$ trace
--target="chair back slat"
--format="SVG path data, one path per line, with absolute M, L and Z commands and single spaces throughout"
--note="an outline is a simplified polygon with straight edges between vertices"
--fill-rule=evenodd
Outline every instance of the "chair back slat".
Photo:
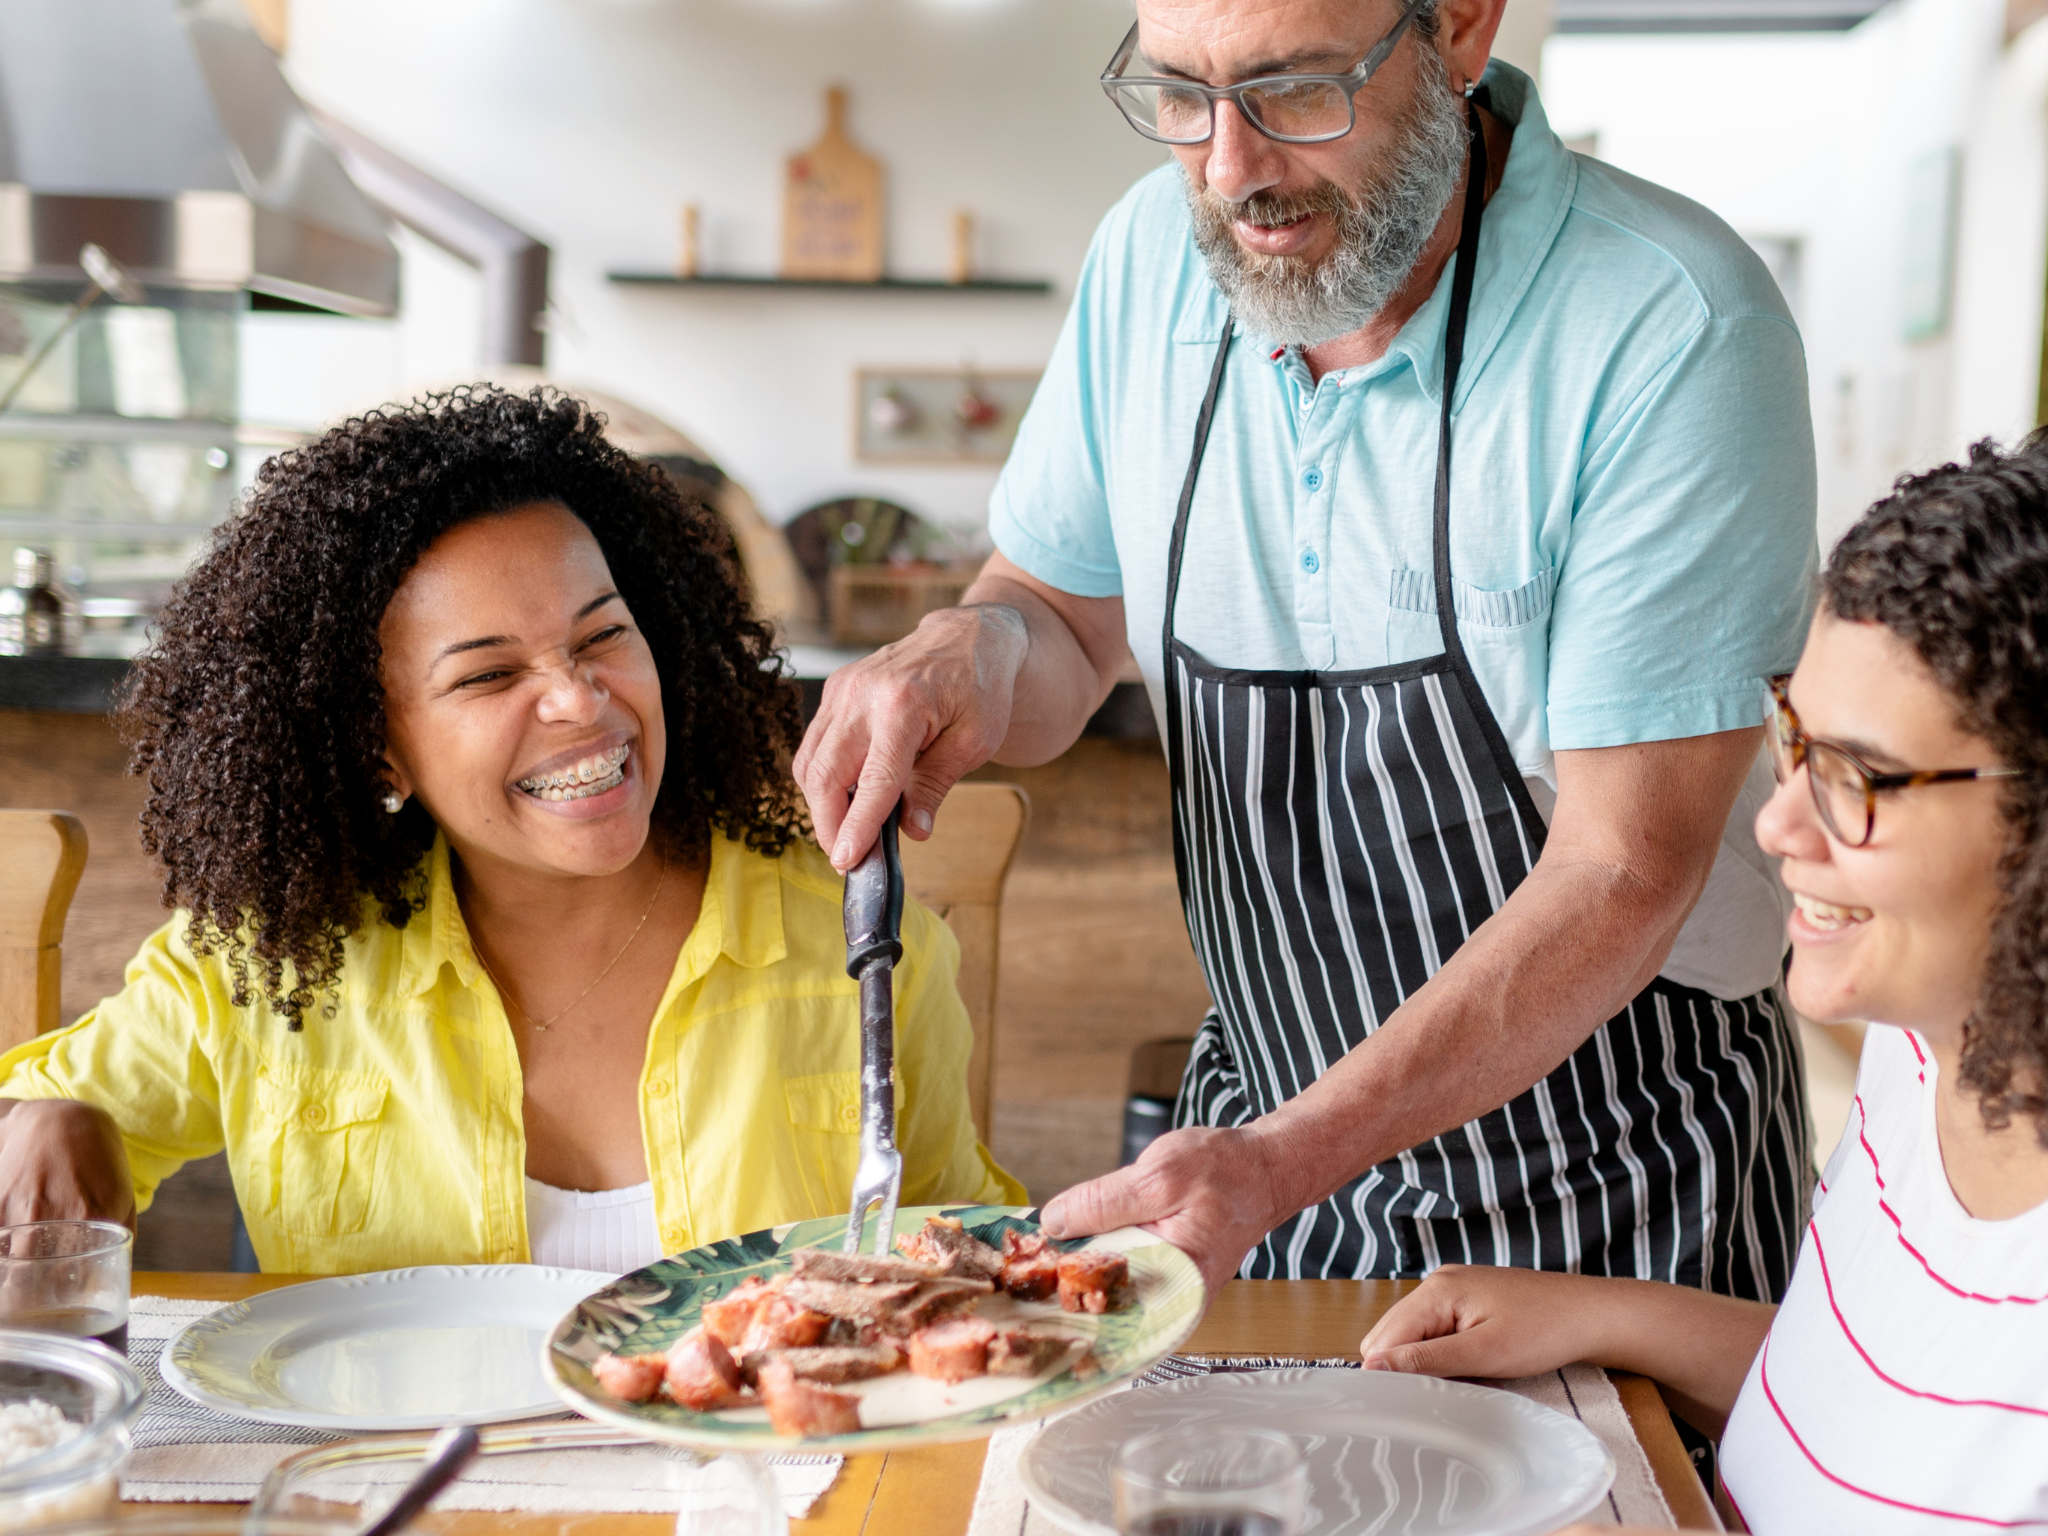
M 81 820 L 66 812 L 37 810 L 0 810 L 0 1049 L 10 1049 L 60 1023 L 61 946 L 66 916 L 87 859 L 87 835 Z
M 958 987 L 974 1029 L 974 1045 L 968 1069 L 969 1099 L 978 1134 L 986 1145 L 992 1137 L 992 1102 L 1001 903 L 1006 878 L 1029 821 L 1029 798 L 1021 787 L 1006 783 L 975 782 L 956 785 L 937 812 L 931 837 L 922 843 L 905 837 L 901 844 L 907 891 L 948 921 L 962 949 Z

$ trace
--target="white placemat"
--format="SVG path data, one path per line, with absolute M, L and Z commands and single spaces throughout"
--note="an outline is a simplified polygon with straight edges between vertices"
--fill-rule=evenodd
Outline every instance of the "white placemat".
M 1676 1524 L 1607 1373 L 1592 1366 L 1573 1365 L 1547 1375 L 1497 1384 L 1579 1420 L 1599 1438 L 1616 1460 L 1617 1477 L 1606 1499 L 1584 1519 L 1589 1524 L 1674 1529 Z M 1002 1430 L 991 1438 L 967 1536 L 1065 1536 L 1062 1528 L 1030 1506 L 1016 1468 L 1025 1445 L 1049 1420 Z M 1139 1379 L 1138 1386 L 1226 1369 L 1235 1370 L 1309 1366 L 1358 1369 L 1358 1361 L 1255 1358 L 1174 1357 Z
M 122 1481 L 123 1499 L 153 1502 L 246 1502 L 277 1463 L 297 1449 L 348 1438 L 311 1429 L 258 1423 L 193 1404 L 161 1379 L 157 1365 L 165 1342 L 192 1320 L 227 1304 L 136 1295 L 131 1302 L 129 1357 L 149 1389 L 146 1404 L 135 1429 L 135 1450 Z M 436 1508 L 493 1511 L 674 1513 L 699 1499 L 707 1480 L 702 1467 L 663 1447 L 652 1445 L 527 1453 L 480 1459 L 436 1502 Z M 771 1456 L 767 1458 L 789 1517 L 802 1518 L 835 1480 L 843 1459 L 837 1456 Z M 412 1469 L 401 1463 L 363 1469 L 359 1494 L 373 1500 L 377 1488 L 404 1482 Z M 340 1494 L 332 1478 L 322 1480 L 323 1495 Z

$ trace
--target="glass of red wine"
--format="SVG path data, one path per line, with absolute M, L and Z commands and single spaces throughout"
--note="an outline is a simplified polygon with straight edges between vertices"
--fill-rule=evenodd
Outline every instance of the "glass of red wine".
M 1124 1443 L 1117 1452 L 1111 1469 L 1117 1529 L 1125 1536 L 1300 1536 L 1307 1503 L 1307 1469 L 1297 1445 L 1285 1435 L 1266 1429 L 1210 1424 L 1162 1428 Z
M 127 1351 L 132 1233 L 119 1223 L 79 1220 L 55 1220 L 0 1227 L 0 1327 L 91 1338 L 124 1356 Z

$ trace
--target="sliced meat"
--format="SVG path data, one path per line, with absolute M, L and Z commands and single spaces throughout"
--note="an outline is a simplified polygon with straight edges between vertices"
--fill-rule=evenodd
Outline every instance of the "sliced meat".
M 988 1348 L 986 1370 L 991 1375 L 1034 1376 L 1048 1370 L 1067 1356 L 1080 1341 L 1070 1336 L 1035 1333 L 1025 1329 L 998 1330 Z
M 645 1402 L 652 1398 L 661 1385 L 667 1366 L 666 1353 L 653 1352 L 627 1356 L 605 1353 L 593 1364 L 592 1371 L 600 1387 L 610 1395 L 628 1402 Z
M 800 1380 L 788 1360 L 771 1360 L 760 1371 L 757 1386 L 775 1432 L 785 1436 L 817 1437 L 856 1432 L 860 1427 L 858 1398 L 824 1389 Z
M 790 1274 L 797 1279 L 848 1282 L 891 1282 L 916 1281 L 933 1277 L 942 1272 L 936 1266 L 869 1254 L 850 1254 L 819 1249 L 803 1249 L 793 1253 Z
M 964 1277 L 993 1279 L 1002 1271 L 1002 1253 L 965 1231 L 963 1222 L 955 1218 L 929 1217 L 919 1233 L 897 1239 L 896 1248 L 913 1262 L 935 1265 L 947 1273 Z
M 910 1338 L 909 1367 L 915 1374 L 953 1383 L 986 1373 L 990 1343 L 997 1337 L 994 1326 L 978 1317 L 957 1317 L 935 1323 L 922 1329 Z
M 1096 1313 L 1117 1310 L 1127 1304 L 1132 1294 L 1126 1258 L 1120 1254 L 1096 1251 L 1082 1251 L 1063 1254 L 1057 1264 L 1059 1300 L 1064 1311 Z
M 821 1341 L 823 1346 L 840 1347 L 871 1346 L 884 1341 L 879 1324 L 834 1317 Z
M 828 1315 L 802 1305 L 784 1293 L 771 1295 L 761 1302 L 736 1351 L 742 1357 L 772 1349 L 808 1347 L 819 1343 L 831 1321 Z
M 724 1344 L 701 1327 L 694 1329 L 668 1351 L 665 1381 L 666 1392 L 674 1402 L 703 1413 L 735 1406 L 741 1398 L 739 1369 Z
M 1002 1290 L 1023 1300 L 1043 1300 L 1052 1296 L 1057 1288 L 1060 1252 L 1042 1235 L 1022 1232 L 1012 1227 L 1004 1233 L 1003 1260 L 999 1280 Z
M 790 1282 L 785 1294 L 790 1301 L 829 1316 L 861 1322 L 877 1322 L 889 1317 L 912 1299 L 924 1281 L 878 1282 L 868 1283 L 814 1279 L 795 1279 Z
M 836 1384 L 889 1374 L 902 1368 L 905 1362 L 904 1353 L 893 1344 L 885 1343 L 871 1346 L 814 1347 L 771 1350 L 745 1361 L 746 1372 L 757 1379 L 760 1370 L 776 1360 L 787 1362 L 799 1379 L 824 1384 Z
M 918 1286 L 914 1295 L 881 1321 L 884 1333 L 897 1336 L 907 1335 L 941 1319 L 972 1310 L 981 1298 L 993 1292 L 994 1286 L 987 1280 L 947 1278 L 925 1282 Z
M 700 1314 L 701 1325 L 730 1349 L 740 1344 L 762 1302 L 779 1289 L 756 1277 L 747 1280 L 726 1296 L 704 1304 Z

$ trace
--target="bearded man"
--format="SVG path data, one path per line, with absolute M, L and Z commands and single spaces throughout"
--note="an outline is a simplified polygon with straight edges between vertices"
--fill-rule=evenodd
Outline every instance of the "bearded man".
M 1764 680 L 1795 662 L 1815 559 L 1813 453 L 1801 341 L 1762 263 L 1711 213 L 1564 148 L 1525 75 L 1487 58 L 1504 0 L 1143 0 L 1102 85 L 1137 130 L 1170 145 L 1176 163 L 1141 181 L 1101 224 L 1055 352 L 991 503 L 996 553 L 962 605 L 832 681 L 796 765 L 823 841 L 843 869 L 864 853 L 897 797 L 914 838 L 957 777 L 984 760 L 1037 764 L 1065 750 L 1112 685 L 1128 642 L 1150 687 L 1171 767 L 1180 893 L 1214 1006 L 1199 1026 L 1171 1131 L 1131 1167 L 1052 1199 L 1042 1217 L 1055 1236 L 1144 1222 L 1195 1256 L 1206 1276 L 1417 1276 L 1449 1260 L 1663 1279 L 1757 1300 L 1781 1294 L 1804 1222 L 1812 1167 L 1795 1030 L 1778 988 L 1787 907 L 1749 826 L 1772 781 L 1758 760 Z

